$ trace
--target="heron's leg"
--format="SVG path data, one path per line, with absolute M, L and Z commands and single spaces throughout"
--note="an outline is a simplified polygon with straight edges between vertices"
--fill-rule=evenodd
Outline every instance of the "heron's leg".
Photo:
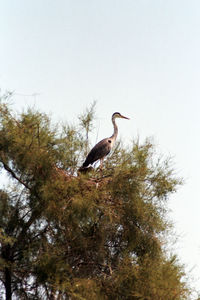
M 101 158 L 100 161 L 100 169 L 102 172 L 103 166 L 103 162 L 104 158 Z

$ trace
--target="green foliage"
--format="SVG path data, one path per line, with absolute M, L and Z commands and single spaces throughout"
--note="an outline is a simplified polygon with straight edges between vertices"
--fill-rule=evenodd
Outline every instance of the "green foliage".
M 167 200 L 172 192 L 173 194 L 182 182 L 174 175 L 171 161 L 156 158 L 154 146 L 148 140 L 141 145 L 138 140 L 127 149 L 118 144 L 104 166 L 103 174 L 97 170 L 85 175 L 76 174 L 86 149 L 94 115 L 94 104 L 79 119 L 81 127 L 66 125 L 59 130 L 51 125 L 50 120 L 46 115 L 30 109 L 16 117 L 4 101 L 0 106 L 0 163 L 11 179 L 8 186 L 0 192 L 0 276 L 7 298 L 10 292 L 20 299 L 126 299 L 179 300 L 188 299 L 189 291 L 184 280 L 184 270 L 175 256 L 169 258 L 164 247 L 167 242 L 167 232 L 171 226 L 167 216 Z
M 93 102 L 90 107 L 91 108 L 87 108 L 85 112 L 80 115 L 79 116 L 80 131 L 85 132 L 84 153 L 84 156 L 86 156 L 88 152 L 89 140 L 89 133 L 92 131 L 93 127 L 93 122 L 95 114 L 95 111 L 96 101 L 93 101 Z

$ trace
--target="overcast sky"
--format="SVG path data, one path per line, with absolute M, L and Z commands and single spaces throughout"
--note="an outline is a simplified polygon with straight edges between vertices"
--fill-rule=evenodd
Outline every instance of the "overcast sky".
M 50 113 L 55 121 L 64 121 L 77 122 L 77 117 L 93 100 L 97 100 L 97 114 L 96 127 L 94 131 L 96 138 L 100 139 L 112 134 L 112 125 L 110 119 L 113 112 L 118 111 L 132 119 L 128 123 L 124 120 L 119 120 L 119 136 L 126 143 L 140 135 L 141 139 L 152 136 L 159 150 L 166 156 L 172 155 L 178 175 L 185 178 L 185 185 L 169 200 L 169 205 L 172 210 L 170 216 L 175 225 L 176 232 L 180 237 L 176 250 L 181 260 L 194 277 L 194 284 L 200 291 L 200 191 L 199 187 L 200 145 L 200 36 L 200 1 L 172 0 L 123 0 L 83 0 L 36 0 L 32 1 L 0 0 L 0 87 L 3 91 L 7 90 L 14 91 L 14 107 L 18 110 L 33 104 L 43 112 Z

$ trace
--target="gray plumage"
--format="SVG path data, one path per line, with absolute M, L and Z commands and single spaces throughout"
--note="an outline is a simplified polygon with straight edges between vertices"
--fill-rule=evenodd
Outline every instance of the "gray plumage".
M 109 154 L 111 150 L 111 140 L 106 138 L 102 140 L 94 146 L 87 156 L 85 161 L 82 166 L 84 168 L 91 164 L 92 164 L 96 161 L 103 158 Z
M 93 147 L 87 156 L 85 161 L 82 166 L 81 169 L 83 169 L 87 168 L 87 167 L 100 159 L 100 163 L 101 167 L 104 159 L 110 152 L 116 140 L 118 133 L 118 128 L 115 122 L 116 117 L 117 118 L 121 118 L 128 119 L 128 118 L 121 115 L 121 114 L 117 112 L 112 115 L 112 121 L 114 129 L 114 132 L 112 136 L 108 138 L 106 138 L 102 140 Z

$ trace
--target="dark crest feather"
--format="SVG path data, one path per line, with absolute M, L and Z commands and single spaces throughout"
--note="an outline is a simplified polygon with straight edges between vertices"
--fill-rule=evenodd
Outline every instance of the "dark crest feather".
M 112 117 L 115 115 L 122 115 L 118 112 L 114 112 L 116 113 L 113 113 Z

